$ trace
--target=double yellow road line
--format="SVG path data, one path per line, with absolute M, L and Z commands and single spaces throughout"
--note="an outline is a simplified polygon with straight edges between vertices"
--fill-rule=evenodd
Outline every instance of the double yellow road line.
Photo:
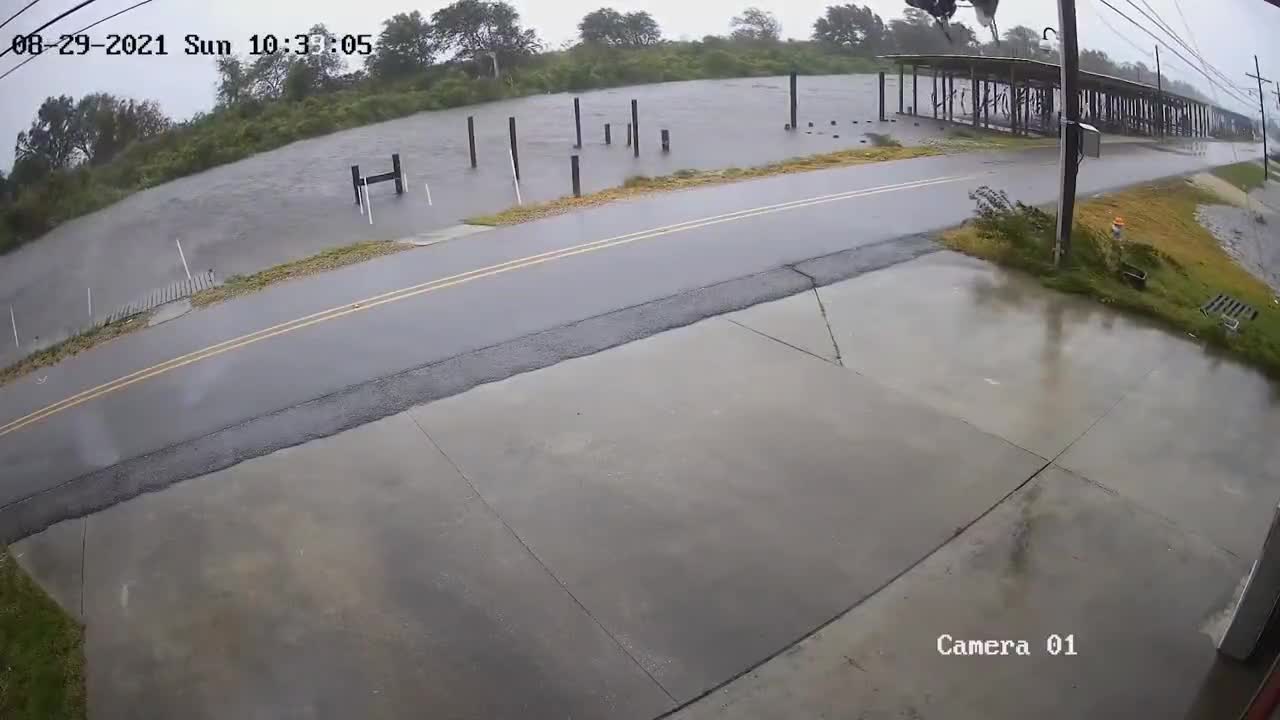
M 833 202 L 967 180 L 975 176 L 948 176 L 819 196 L 723 214 L 626 234 L 524 257 L 392 291 L 318 312 L 215 344 L 132 373 L 83 391 L 0 426 L 0 437 L 16 431 L 58 413 L 173 370 L 281 335 L 384 305 L 488 277 L 526 268 L 561 259 L 653 238 L 745 219 Z

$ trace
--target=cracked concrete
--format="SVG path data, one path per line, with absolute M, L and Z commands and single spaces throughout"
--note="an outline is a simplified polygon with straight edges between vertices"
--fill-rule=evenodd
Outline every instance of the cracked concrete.
M 796 287 L 788 297 L 487 385 L 124 502 L 85 520 L 60 523 L 13 546 L 26 568 L 88 624 L 89 696 L 95 718 L 130 717 L 142 706 L 157 717 L 399 717 L 424 711 L 443 717 L 649 717 L 678 708 L 677 718 L 902 717 L 1229 717 L 1256 685 L 1255 667 L 1217 662 L 1209 633 L 1224 614 L 1280 496 L 1277 394 L 1261 376 L 1189 343 L 979 262 L 940 251 L 833 285 L 807 267 L 769 280 Z M 1029 657 L 951 657 L 936 651 L 943 633 L 962 639 L 1025 640 L 1035 652 Z M 1072 635 L 1076 656 L 1048 653 L 1050 635 Z M 890 248 L 838 260 L 853 267 Z

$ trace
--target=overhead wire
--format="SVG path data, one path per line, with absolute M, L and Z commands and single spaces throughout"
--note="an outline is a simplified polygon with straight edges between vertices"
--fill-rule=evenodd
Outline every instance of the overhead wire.
M 1147 0 L 1139 0 L 1151 11 L 1150 15 L 1131 0 L 1125 0 L 1128 4 L 1163 31 L 1203 65 L 1204 69 L 1213 72 L 1221 81 L 1237 90 L 1243 89 L 1220 70 L 1206 60 L 1197 50 L 1192 48 L 1181 36 L 1176 33 L 1150 5 Z
M 1123 18 L 1150 36 L 1166 49 L 1181 60 L 1185 64 L 1198 72 L 1213 85 L 1218 85 L 1223 92 L 1237 101 L 1247 105 L 1249 101 L 1240 96 L 1238 92 L 1222 86 L 1216 79 L 1203 69 L 1198 67 L 1189 61 L 1180 53 L 1158 36 L 1110 3 L 1109 0 L 1097 0 Z
M 32 0 L 27 5 L 20 9 L 8 18 L 2 22 L 0 22 L 0 29 L 9 24 L 13 20 L 28 10 L 41 0 Z
M 44 30 L 61 20 L 97 1 L 98 0 L 83 0 L 79 4 L 60 14 L 27 34 L 28 35 L 37 35 Z M 13 51 L 13 47 L 12 43 L 9 47 L 0 52 L 0 58 Z
M 142 0 L 142 1 L 121 10 L 98 20 L 84 27 L 69 34 L 72 35 L 79 35 L 99 25 L 135 9 L 153 2 L 155 0 Z M 41 56 L 41 54 L 33 54 L 21 63 L 0 75 L 0 80 L 2 80 L 17 71 L 17 70 Z

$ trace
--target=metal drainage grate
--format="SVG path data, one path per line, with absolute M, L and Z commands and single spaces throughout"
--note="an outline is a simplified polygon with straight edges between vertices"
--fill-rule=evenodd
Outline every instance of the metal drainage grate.
M 1258 311 L 1250 306 L 1225 294 L 1219 294 L 1200 307 L 1201 312 L 1207 316 L 1219 316 L 1236 320 L 1246 320 L 1251 321 L 1257 317 Z
M 103 320 L 104 325 L 115 322 L 152 309 L 164 304 L 189 297 L 199 291 L 220 285 L 211 269 L 194 275 L 190 278 L 173 283 L 165 287 L 154 290 L 145 297 L 114 310 Z

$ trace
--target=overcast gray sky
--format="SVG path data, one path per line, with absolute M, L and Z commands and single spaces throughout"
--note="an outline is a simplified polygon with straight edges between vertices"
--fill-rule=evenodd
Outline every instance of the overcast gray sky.
M 96 91 L 159 101 L 166 114 L 181 119 L 213 106 L 213 59 L 172 54 L 166 57 L 107 57 L 97 51 L 86 57 L 42 56 L 0 82 L 0 168 L 11 166 L 15 134 L 29 125 L 36 109 L 45 96 L 63 94 L 77 96 Z M 245 52 L 254 33 L 297 34 L 322 21 L 336 34 L 377 33 L 381 21 L 394 13 L 418 9 L 427 15 L 447 3 L 443 0 L 421 5 L 405 0 L 318 1 L 314 0 L 155 0 L 90 32 L 166 34 L 170 53 L 180 52 L 181 38 L 189 33 L 231 41 L 236 52 Z M 727 32 L 729 19 L 751 3 L 777 14 L 786 37 L 805 38 L 830 0 L 510 0 L 524 19 L 551 48 L 573 38 L 581 16 L 605 4 L 622 11 L 648 10 L 669 39 L 689 39 Z M 1259 54 L 1264 76 L 1280 77 L 1280 9 L 1259 0 L 1144 0 L 1211 63 L 1242 85 L 1253 82 L 1243 75 L 1253 70 L 1253 52 Z M 1153 40 L 1096 0 L 1077 0 L 1081 46 L 1103 49 L 1116 59 L 1151 63 Z M 1003 0 L 996 20 L 1003 29 L 1019 23 L 1039 27 L 1057 25 L 1056 0 Z M 26 32 L 76 4 L 79 0 L 43 0 L 0 32 L 0 48 L 8 48 L 14 32 Z M 99 0 L 44 33 L 70 32 L 132 4 L 137 0 Z M 1164 50 L 1161 59 L 1169 76 L 1194 82 L 1208 93 L 1211 88 L 1199 75 Z M 901 14 L 902 0 L 866 0 L 886 21 Z M 0 0 L 0 20 L 9 16 L 29 0 Z M 1149 26 L 1125 0 L 1108 0 L 1131 18 Z M 0 75 L 18 63 L 13 53 L 0 59 Z M 956 18 L 974 26 L 972 10 L 960 9 Z M 1241 104 L 1222 98 L 1224 106 L 1245 110 Z M 1269 108 L 1276 108 L 1276 97 L 1268 92 Z

